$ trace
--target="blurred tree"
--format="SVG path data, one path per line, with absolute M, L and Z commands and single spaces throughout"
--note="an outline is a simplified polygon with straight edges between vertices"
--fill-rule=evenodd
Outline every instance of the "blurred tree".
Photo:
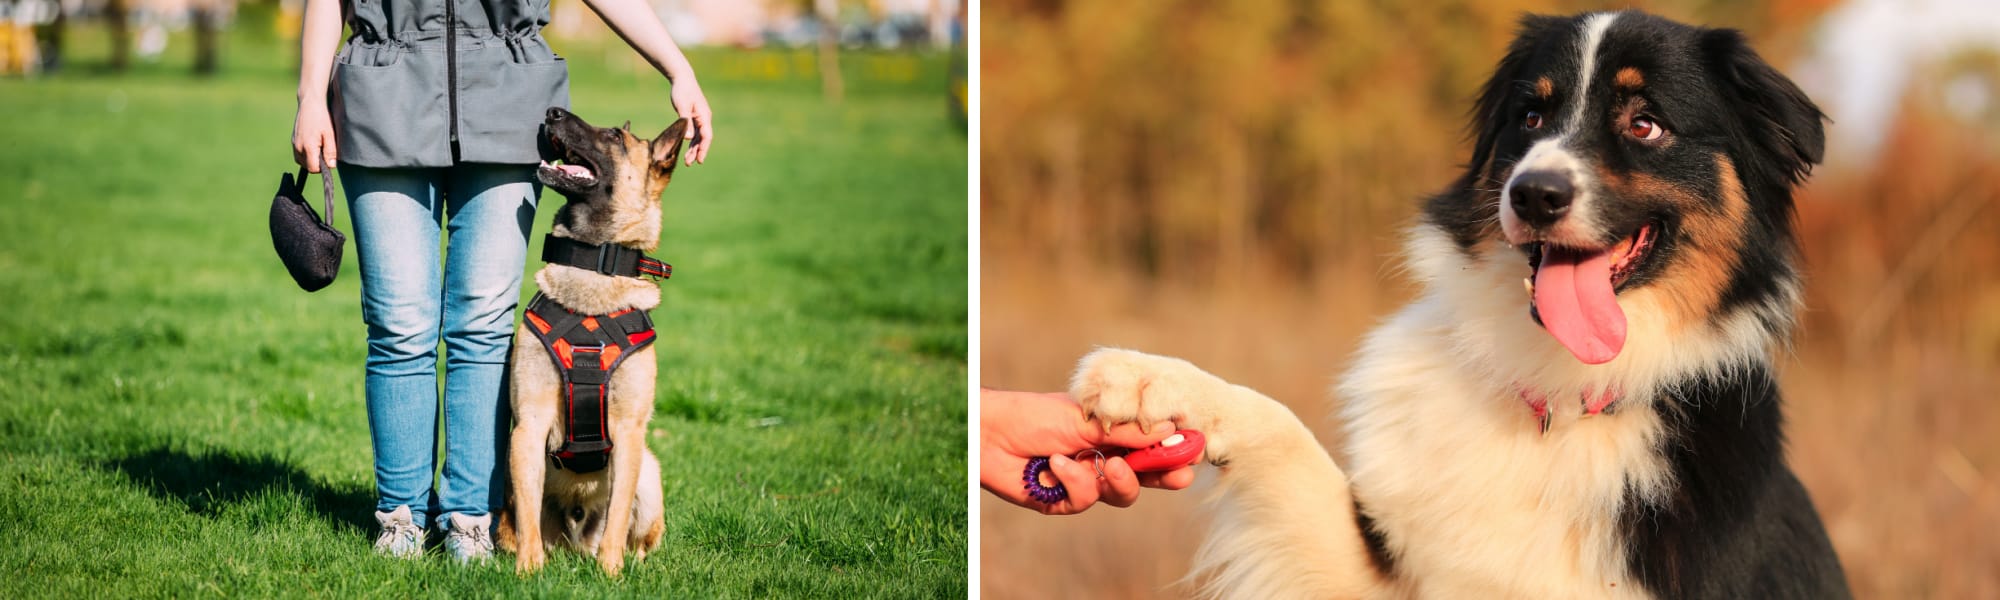
M 194 74 L 203 76 L 212 75 L 218 70 L 218 51 L 220 22 L 223 17 L 222 0 L 197 0 L 189 4 L 189 15 L 195 38 L 195 54 L 193 66 Z
M 812 0 L 811 10 L 818 16 L 820 32 L 818 44 L 818 62 L 824 97 L 830 102 L 838 104 L 844 98 L 844 85 L 838 59 L 840 27 L 838 20 L 839 6 L 838 0 Z
M 129 68 L 133 44 L 132 31 L 130 25 L 130 4 L 132 0 L 108 0 L 105 12 L 112 48 L 109 66 L 112 71 L 123 72 Z
M 66 10 L 60 2 L 50 2 L 50 8 L 54 13 L 49 23 L 35 27 L 37 50 L 41 63 L 40 72 L 49 73 L 57 71 L 62 66 L 62 53 L 69 21 Z

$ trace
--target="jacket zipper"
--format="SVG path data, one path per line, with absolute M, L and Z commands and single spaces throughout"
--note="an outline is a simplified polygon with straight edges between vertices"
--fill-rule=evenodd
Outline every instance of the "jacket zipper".
M 446 38 L 448 91 L 447 91 L 451 156 L 455 163 L 458 159 L 459 152 L 458 119 L 456 88 L 455 13 L 454 8 L 455 0 L 446 0 L 445 12 L 446 22 L 445 32 Z

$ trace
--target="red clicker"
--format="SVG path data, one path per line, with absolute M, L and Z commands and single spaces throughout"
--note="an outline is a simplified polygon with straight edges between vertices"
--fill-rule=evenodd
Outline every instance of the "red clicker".
M 1151 472 L 1168 471 L 1193 464 L 1202 458 L 1206 441 L 1200 432 L 1193 430 L 1179 430 L 1174 434 L 1151 446 L 1128 453 L 1123 458 L 1134 472 Z

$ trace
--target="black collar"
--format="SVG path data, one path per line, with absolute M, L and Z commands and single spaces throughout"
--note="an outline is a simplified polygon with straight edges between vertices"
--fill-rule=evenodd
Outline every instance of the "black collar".
M 549 264 L 558 264 L 592 271 L 606 275 L 632 277 L 648 276 L 663 279 L 670 278 L 672 271 L 671 265 L 647 256 L 640 250 L 612 243 L 590 244 L 549 234 L 545 238 L 542 260 Z

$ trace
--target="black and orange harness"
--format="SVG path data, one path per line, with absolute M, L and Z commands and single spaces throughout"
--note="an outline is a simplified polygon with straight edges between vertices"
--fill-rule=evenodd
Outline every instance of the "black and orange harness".
M 563 444 L 548 454 L 556 467 L 578 473 L 591 473 L 605 468 L 612 445 L 608 436 L 608 386 L 612 374 L 627 357 L 651 344 L 655 337 L 654 326 L 647 312 L 629 308 L 606 315 L 580 315 L 539 293 L 530 302 L 524 316 L 529 328 L 547 349 L 563 382 L 564 434 Z M 544 262 L 576 267 L 612 276 L 670 278 L 672 266 L 644 255 L 641 251 L 613 244 L 593 245 L 551 235 L 545 238 L 543 257 Z

